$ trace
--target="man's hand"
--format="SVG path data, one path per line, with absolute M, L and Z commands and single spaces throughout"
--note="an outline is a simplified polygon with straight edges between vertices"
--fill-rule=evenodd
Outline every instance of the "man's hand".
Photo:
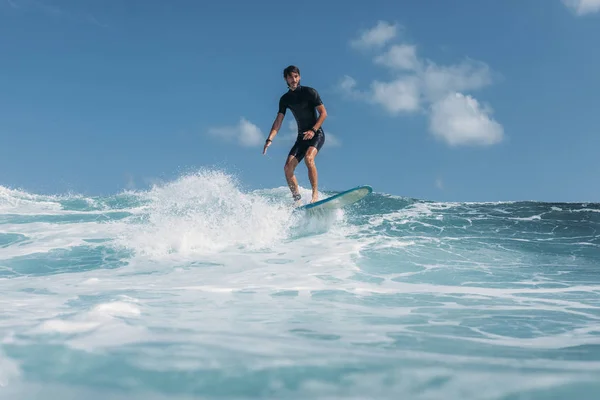
M 312 130 L 307 130 L 309 131 L 304 132 L 304 135 L 303 140 L 309 140 L 313 138 L 315 134 Z
M 265 143 L 263 151 L 263 155 L 266 154 L 267 149 L 270 145 L 272 142 L 269 140 L 268 139 Z

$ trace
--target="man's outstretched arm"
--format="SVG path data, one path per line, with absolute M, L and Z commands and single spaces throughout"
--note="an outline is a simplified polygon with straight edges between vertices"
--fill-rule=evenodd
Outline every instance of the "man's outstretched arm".
M 263 154 L 265 154 L 267 149 L 270 145 L 273 139 L 276 135 L 277 133 L 280 129 L 284 118 L 284 114 L 280 113 L 278 113 L 274 121 L 270 132 L 267 139 L 266 140 L 263 151 Z

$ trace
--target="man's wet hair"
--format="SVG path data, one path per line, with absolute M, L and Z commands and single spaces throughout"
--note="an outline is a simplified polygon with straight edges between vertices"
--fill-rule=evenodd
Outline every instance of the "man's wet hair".
M 298 67 L 293 65 L 290 65 L 284 69 L 283 74 L 284 78 L 286 78 L 293 73 L 297 73 L 299 76 L 300 72 L 300 71 Z

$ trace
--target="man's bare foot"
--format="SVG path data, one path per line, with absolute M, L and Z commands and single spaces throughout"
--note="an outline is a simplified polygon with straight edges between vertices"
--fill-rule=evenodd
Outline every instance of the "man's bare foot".
M 318 200 L 318 194 L 313 194 L 311 201 L 311 203 L 317 202 Z
M 294 207 L 298 207 L 298 206 L 302 205 L 301 195 L 298 193 L 294 195 L 293 196 L 294 203 Z

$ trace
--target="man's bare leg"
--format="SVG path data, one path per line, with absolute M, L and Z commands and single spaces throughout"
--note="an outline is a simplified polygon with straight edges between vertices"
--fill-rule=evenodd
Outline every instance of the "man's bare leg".
M 318 175 L 316 165 L 314 161 L 318 151 L 314 146 L 310 146 L 307 151 L 305 157 L 305 162 L 308 170 L 308 174 L 312 189 L 312 196 L 311 203 L 318 201 Z
M 295 156 L 289 155 L 284 166 L 284 170 L 287 183 L 293 196 L 299 195 L 299 189 L 296 177 L 295 178 L 294 171 L 298 164 L 298 160 Z

